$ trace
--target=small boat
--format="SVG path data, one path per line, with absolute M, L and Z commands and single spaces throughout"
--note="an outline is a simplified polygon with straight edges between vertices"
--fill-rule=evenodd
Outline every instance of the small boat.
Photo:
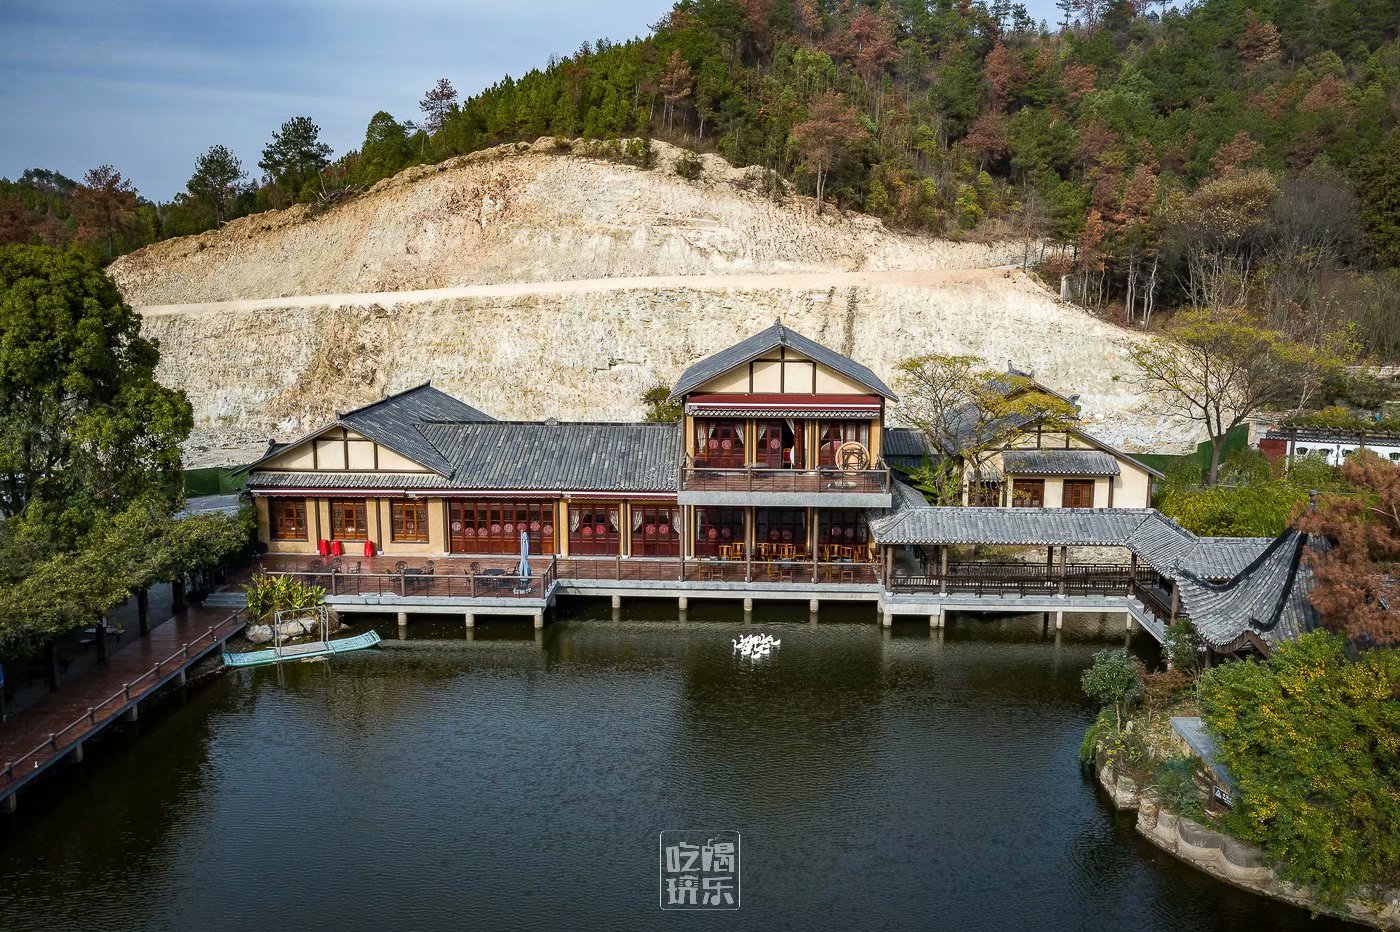
M 377 632 L 372 630 L 352 637 L 326 641 L 315 641 L 304 644 L 239 653 L 223 653 L 223 660 L 226 667 L 250 667 L 286 661 L 323 657 L 377 646 L 381 640 Z

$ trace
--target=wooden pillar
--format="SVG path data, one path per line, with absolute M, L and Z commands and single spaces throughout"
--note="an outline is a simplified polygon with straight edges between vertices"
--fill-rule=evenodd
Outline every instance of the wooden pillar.
M 943 544 L 939 546 L 940 554 L 940 592 L 944 594 L 948 593 L 948 544 Z
M 150 630 L 149 621 L 149 590 L 146 586 L 136 590 L 135 596 L 138 619 L 138 631 L 141 636 L 148 635 Z
M 1180 606 L 1180 594 L 1179 587 L 1175 579 L 1171 581 L 1171 589 L 1170 612 L 1169 616 L 1168 624 L 1174 624 L 1177 619 Z
M 752 506 L 745 506 L 743 510 L 744 520 L 744 550 L 746 563 L 745 570 L 745 582 L 752 582 L 753 577 L 752 568 L 752 560 L 754 544 L 754 515 Z
M 678 563 L 678 580 L 684 581 L 685 576 L 685 559 L 690 546 L 690 535 L 688 531 L 689 523 L 688 516 L 692 506 L 679 505 L 681 519 L 679 556 Z
M 888 545 L 884 547 L 884 583 L 887 590 L 893 589 L 893 545 Z

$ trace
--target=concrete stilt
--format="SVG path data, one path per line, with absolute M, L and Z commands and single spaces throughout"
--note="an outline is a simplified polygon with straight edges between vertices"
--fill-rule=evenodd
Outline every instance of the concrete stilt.
M 187 685 L 187 671 L 183 669 L 177 673 L 175 681 L 177 685 L 183 687 Z
M 1131 612 L 1125 612 L 1125 630 L 1129 632 L 1133 631 L 1134 622 L 1134 618 Z
M 936 628 L 940 627 L 940 617 L 938 613 L 929 614 L 929 626 L 936 629 Z
M 887 628 L 892 626 L 893 620 L 893 616 L 890 612 L 886 611 L 882 613 L 882 626 Z
M 621 608 L 622 600 L 620 595 L 613 595 L 611 598 L 611 607 L 616 609 Z
M 399 612 L 397 615 L 397 624 L 401 627 L 406 627 L 408 623 L 408 614 L 405 612 Z
M 533 615 L 533 625 L 535 629 L 542 629 L 544 626 L 544 615 L 543 611 L 536 611 Z
M 75 763 L 82 763 L 85 758 L 85 742 L 79 741 L 73 748 L 71 752 L 71 760 Z
M 17 810 L 17 793 L 12 793 L 0 802 L 0 811 L 12 814 Z
M 678 608 L 682 613 L 688 609 L 688 598 L 682 595 L 678 597 Z
M 464 614 L 464 623 L 466 628 L 474 628 L 476 623 L 474 614 L 469 612 Z
M 813 598 L 809 600 L 809 612 L 816 615 L 819 611 L 819 599 Z
M 139 717 L 139 706 L 134 705 L 122 716 L 124 722 L 133 723 L 137 721 Z
M 753 609 L 753 600 L 750 596 L 743 599 L 743 611 L 746 613 L 751 613 Z
M 1055 629 L 1058 631 L 1063 628 L 1064 613 L 1062 609 L 1055 612 Z

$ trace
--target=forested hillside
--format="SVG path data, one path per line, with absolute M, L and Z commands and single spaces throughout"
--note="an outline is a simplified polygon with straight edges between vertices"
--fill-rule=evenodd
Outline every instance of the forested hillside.
M 868 4 L 814 0 L 682 0 L 645 38 L 619 44 L 603 40 L 461 102 L 446 80 L 426 94 L 420 126 L 375 113 L 361 149 L 332 160 L 309 118 L 289 120 L 263 152 L 261 182 L 245 186 L 241 168 L 211 148 L 178 201 L 141 214 L 133 193 L 121 222 L 81 198 L 103 180 L 78 185 L 73 220 L 31 192 L 0 189 L 0 238 L 47 239 L 69 230 L 102 258 L 147 239 L 200 230 L 232 216 L 295 201 L 335 200 L 414 163 L 430 163 L 499 143 L 548 135 L 606 137 L 653 136 L 720 153 L 736 165 L 761 165 L 826 203 L 879 215 L 891 226 L 938 235 L 1025 239 L 1050 280 L 1067 275 L 1078 300 L 1122 321 L 1151 326 L 1156 312 L 1184 306 L 1245 307 L 1276 328 L 1319 343 L 1347 327 L 1380 358 L 1400 359 L 1400 333 L 1386 302 L 1400 287 L 1400 0 L 1204 0 L 1185 9 L 1130 0 L 1061 0 L 1065 21 L 1048 28 L 1005 0 L 886 0 Z

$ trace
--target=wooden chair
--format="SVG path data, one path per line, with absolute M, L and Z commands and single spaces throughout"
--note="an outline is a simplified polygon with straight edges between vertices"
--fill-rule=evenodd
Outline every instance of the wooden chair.
M 400 560 L 393 565 L 394 572 L 401 574 L 408 568 L 406 561 Z

